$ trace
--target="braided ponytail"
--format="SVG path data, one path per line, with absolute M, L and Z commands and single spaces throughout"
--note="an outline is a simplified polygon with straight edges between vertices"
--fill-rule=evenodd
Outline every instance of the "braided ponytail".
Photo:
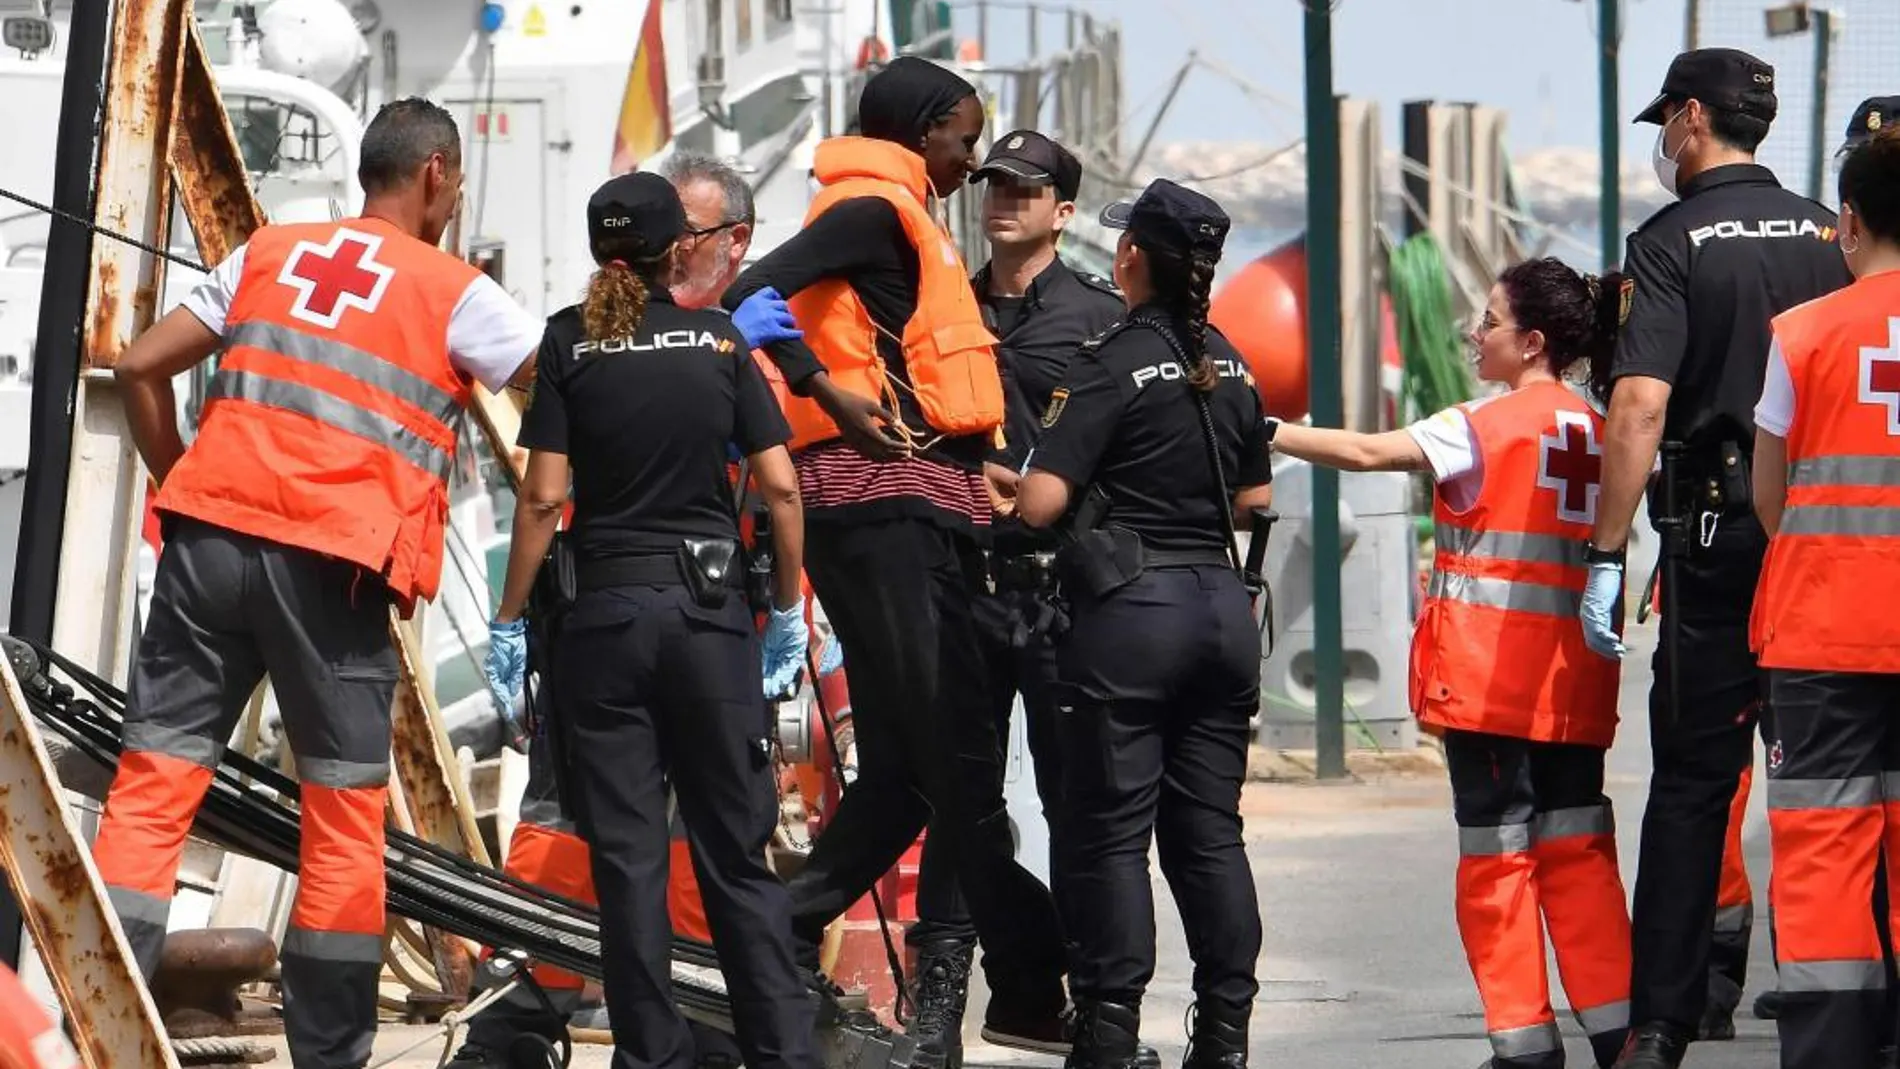
M 1158 294 L 1185 329 L 1187 377 L 1190 384 L 1203 393 L 1211 392 L 1218 386 L 1219 376 L 1214 364 L 1207 358 L 1206 339 L 1212 288 L 1218 257 L 1204 252 L 1196 252 L 1187 260 L 1150 253 L 1151 279 Z
M 1187 291 L 1184 316 L 1191 359 L 1188 381 L 1201 392 L 1212 392 L 1218 384 L 1218 375 L 1215 366 L 1207 357 L 1206 338 L 1212 286 L 1216 268 L 1216 260 L 1204 253 L 1195 253 L 1188 266 Z

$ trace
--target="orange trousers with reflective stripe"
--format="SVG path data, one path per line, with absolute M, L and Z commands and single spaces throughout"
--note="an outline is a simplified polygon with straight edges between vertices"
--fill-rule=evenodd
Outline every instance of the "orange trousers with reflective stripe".
M 1480 733 L 1449 731 L 1445 738 L 1459 826 L 1460 856 L 1457 875 L 1457 917 L 1462 940 L 1485 1009 L 1486 1025 L 1498 1069 L 1561 1067 L 1563 1052 L 1545 969 L 1545 930 L 1555 950 L 1559 972 L 1572 1008 L 1603 1066 L 1613 1062 L 1628 1027 L 1631 956 L 1627 902 L 1617 863 L 1611 810 L 1602 793 L 1603 749 L 1549 744 Z
M 589 905 L 598 905 L 591 872 L 591 856 L 587 844 L 571 831 L 559 830 L 523 820 L 516 823 L 502 870 L 508 875 Z M 689 843 L 677 833 L 671 844 L 668 896 L 669 915 L 675 934 L 710 944 L 711 935 L 692 862 Z M 577 975 L 545 965 L 535 965 L 531 971 L 536 980 L 547 990 L 580 989 L 584 980 Z
M 1880 1047 L 1892 1041 L 1886 1014 L 1888 975 L 1877 919 L 1870 910 L 1884 844 L 1892 888 L 1892 860 L 1900 853 L 1900 676 L 1774 669 L 1769 673 L 1775 740 L 1767 790 L 1772 847 L 1771 896 L 1775 911 L 1777 962 L 1782 1003 L 1779 1019 L 1783 1069 L 1877 1069 Z

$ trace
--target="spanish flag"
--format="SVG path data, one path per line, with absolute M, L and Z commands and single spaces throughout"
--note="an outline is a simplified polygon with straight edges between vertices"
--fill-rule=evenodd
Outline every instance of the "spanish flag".
M 670 111 L 661 23 L 662 0 L 649 0 L 624 96 L 616 132 L 611 167 L 612 174 L 617 175 L 636 170 L 643 161 L 660 150 L 671 137 Z

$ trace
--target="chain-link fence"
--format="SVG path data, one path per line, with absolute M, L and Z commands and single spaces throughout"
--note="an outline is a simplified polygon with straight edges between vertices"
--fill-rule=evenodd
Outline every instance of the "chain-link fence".
M 1824 3 L 1795 4 L 1785 0 L 1687 0 L 1691 6 L 1685 36 L 1692 36 L 1688 47 L 1734 47 L 1752 53 L 1775 66 L 1780 112 L 1758 156 L 1790 188 L 1809 195 L 1814 154 L 1815 104 L 1818 90 L 1817 11 L 1829 11 L 1833 27 L 1826 65 L 1826 117 L 1822 127 L 1820 200 L 1834 205 L 1832 154 L 1841 143 L 1848 120 L 1861 101 L 1870 96 L 1900 94 L 1900 0 L 1830 0 Z M 1768 13 L 1774 10 L 1791 19 L 1799 8 L 1808 8 L 1808 30 L 1771 38 L 1768 31 Z

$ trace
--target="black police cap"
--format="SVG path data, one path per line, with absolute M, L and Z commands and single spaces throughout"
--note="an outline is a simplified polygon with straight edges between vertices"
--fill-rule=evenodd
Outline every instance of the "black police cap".
M 971 184 L 994 177 L 1026 185 L 1053 185 L 1060 200 L 1073 201 L 1078 193 L 1082 174 L 1081 164 L 1075 156 L 1055 141 L 1034 130 L 1022 129 L 1006 134 L 994 143 L 982 164 L 971 176 Z
M 653 260 L 665 254 L 686 230 L 686 219 L 682 204 L 672 183 L 659 175 L 647 172 L 633 172 L 612 178 L 596 190 L 588 202 L 586 215 L 590 245 L 596 250 L 609 246 L 618 255 L 637 260 Z
M 1772 122 L 1777 112 L 1774 67 L 1762 60 L 1738 49 L 1709 48 L 1680 53 L 1671 63 L 1658 96 L 1635 117 L 1635 123 L 1662 123 L 1665 105 L 1673 101 L 1699 100 L 1706 107 Z
M 1869 97 L 1858 106 L 1848 124 L 1843 145 L 1839 151 L 1845 152 L 1871 139 L 1888 124 L 1900 121 L 1900 96 Z
M 1103 209 L 1099 218 L 1103 226 L 1128 231 L 1135 244 L 1148 251 L 1188 258 L 1197 253 L 1207 254 L 1218 262 L 1231 223 L 1228 215 L 1211 198 L 1165 179 L 1155 179 L 1135 201 L 1116 202 Z

